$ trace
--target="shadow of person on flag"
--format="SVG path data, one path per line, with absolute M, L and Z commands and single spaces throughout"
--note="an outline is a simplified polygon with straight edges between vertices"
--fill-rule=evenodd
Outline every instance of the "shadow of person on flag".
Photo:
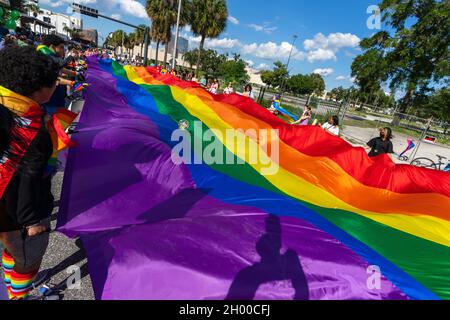
M 279 252 L 282 247 L 280 218 L 271 214 L 266 219 L 266 232 L 258 241 L 256 245 L 256 249 L 261 258 L 259 262 L 255 263 L 239 272 L 235 278 L 229 290 L 226 300 L 253 300 L 259 287 L 263 284 L 278 281 L 290 280 L 295 291 L 294 300 L 309 300 L 309 291 L 306 277 L 299 260 L 298 255 L 294 250 L 288 249 L 284 255 Z

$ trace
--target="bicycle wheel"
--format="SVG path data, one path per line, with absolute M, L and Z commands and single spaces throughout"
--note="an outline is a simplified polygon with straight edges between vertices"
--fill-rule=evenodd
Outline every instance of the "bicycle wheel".
M 417 158 L 411 162 L 411 165 L 423 168 L 434 169 L 432 170 L 437 170 L 437 166 L 435 162 L 430 159 L 426 158 Z

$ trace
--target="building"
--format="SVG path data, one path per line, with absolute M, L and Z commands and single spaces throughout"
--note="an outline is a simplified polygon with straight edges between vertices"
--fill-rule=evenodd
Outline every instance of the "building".
M 248 74 L 250 78 L 249 83 L 260 86 L 264 86 L 265 85 L 261 78 L 261 71 L 257 70 L 254 69 L 248 66 L 246 69 L 247 73 Z
M 177 46 L 177 50 L 178 54 L 177 56 L 182 55 L 187 52 L 189 51 L 189 41 L 186 39 L 182 37 L 179 37 Z M 169 43 L 169 52 L 172 53 L 173 53 L 174 48 L 175 44 L 175 40 L 176 36 L 174 35 L 172 35 L 172 39 Z
M 78 32 L 74 35 L 73 40 L 78 41 L 83 44 L 88 45 L 92 45 L 96 47 L 98 46 L 98 34 L 97 30 L 93 29 L 86 29 L 88 30 L 83 30 L 79 32 Z
M 45 31 L 45 29 L 54 29 L 51 31 L 61 36 L 70 37 L 70 30 L 83 30 L 83 20 L 80 18 L 50 11 L 46 9 L 40 8 L 40 12 L 37 14 L 30 11 L 29 10 L 28 15 L 32 21 L 31 22 L 33 31 L 40 33 L 50 33 Z M 30 0 L 27 2 L 38 5 L 38 0 Z M 42 22 L 48 26 L 48 28 L 43 27 L 39 22 Z M 51 25 L 54 28 L 50 28 Z

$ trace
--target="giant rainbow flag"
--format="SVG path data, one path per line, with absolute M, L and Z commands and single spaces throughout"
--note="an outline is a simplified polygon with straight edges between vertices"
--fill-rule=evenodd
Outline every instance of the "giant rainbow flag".
M 114 62 L 90 57 L 87 80 L 91 84 L 86 93 L 86 103 L 74 139 L 78 146 L 70 150 L 64 180 L 58 228 L 69 237 L 81 237 L 88 256 L 90 274 L 97 299 L 239 299 L 450 299 L 450 177 L 448 173 L 395 164 L 385 155 L 370 159 L 362 148 L 356 148 L 316 127 L 291 126 L 247 98 L 237 95 L 226 96 L 210 94 L 195 84 L 181 81 L 168 74 L 161 76 L 152 68 L 124 67 Z M 238 155 L 240 160 L 233 164 L 197 162 L 176 164 L 172 150 L 179 142 L 171 138 L 183 123 L 195 150 L 205 150 L 213 143 L 219 160 Z M 239 129 L 248 146 L 230 146 L 224 139 L 227 129 Z M 265 140 L 245 133 L 247 129 L 277 129 L 276 138 Z M 266 176 L 262 174 L 269 159 L 277 162 L 279 170 Z M 247 149 L 258 150 L 258 161 L 251 161 Z M 279 145 L 279 160 L 270 152 L 273 142 Z M 206 142 L 197 129 L 213 133 Z M 200 128 L 195 128 L 196 121 L 201 121 Z

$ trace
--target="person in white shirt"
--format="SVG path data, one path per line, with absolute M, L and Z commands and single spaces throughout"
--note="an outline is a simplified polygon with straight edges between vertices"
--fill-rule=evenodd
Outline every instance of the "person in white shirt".
M 332 116 L 327 123 L 323 124 L 322 127 L 325 130 L 336 136 L 339 136 L 340 131 L 339 126 L 339 120 L 338 116 Z
M 235 91 L 234 90 L 232 83 L 230 82 L 227 87 L 226 89 L 225 87 L 224 93 L 227 94 L 231 94 Z
M 255 98 L 255 97 L 252 90 L 252 86 L 249 84 L 247 84 L 244 89 L 244 91 L 243 96 L 251 98 L 253 101 Z

